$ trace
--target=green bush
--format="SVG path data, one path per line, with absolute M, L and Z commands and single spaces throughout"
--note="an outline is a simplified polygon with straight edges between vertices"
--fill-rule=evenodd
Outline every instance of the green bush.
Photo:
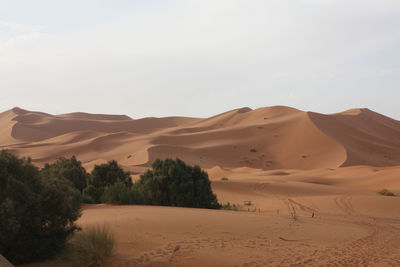
M 142 175 L 141 175 L 138 183 L 139 189 L 143 192 L 146 203 L 155 205 L 174 206 L 204 208 L 219 208 L 220 206 L 215 195 L 211 189 L 211 183 L 206 172 L 202 171 L 199 166 L 194 166 L 194 167 L 187 165 L 180 159 L 173 160 L 168 158 L 164 160 L 157 159 L 153 162 L 152 169 L 147 171 Z
M 82 194 L 84 188 L 87 186 L 87 180 L 89 176 L 85 169 L 81 164 L 81 162 L 76 159 L 74 155 L 69 159 L 62 157 L 58 159 L 55 163 L 51 164 L 45 164 L 45 167 L 41 171 L 43 177 L 55 177 L 67 179 L 71 182 L 72 186 L 79 190 Z
M 64 245 L 68 237 L 78 228 L 74 223 L 80 216 L 81 194 L 71 186 L 69 181 L 63 178 L 48 176 L 42 179 L 38 168 L 33 165 L 30 159 L 20 158 L 2 150 L 0 157 L 0 252 L 14 264 L 19 264 L 48 258 L 54 256 Z
M 89 195 L 85 194 L 83 194 L 82 199 L 82 203 L 89 204 L 95 204 L 95 202 Z
M 79 267 L 83 266 L 88 267 L 98 267 L 105 266 L 107 260 L 113 253 L 115 243 L 113 234 L 105 226 L 101 227 L 97 226 L 98 227 L 92 227 L 82 232 L 78 233 L 67 247 L 64 254 L 64 257 L 68 262 L 71 266 L 75 266 Z
M 256 152 L 258 151 L 254 148 L 251 148 L 250 151 L 251 152 L 255 153 Z
M 221 180 L 223 181 L 225 181 L 230 180 L 226 177 L 222 177 Z
M 119 181 L 124 183 L 128 186 L 132 186 L 132 181 L 129 172 L 125 172 L 118 164 L 116 161 L 112 160 L 105 164 L 95 165 L 92 172 L 92 176 L 90 180 L 90 184 L 96 187 L 105 187 L 110 186 Z
M 222 204 L 221 207 L 221 209 L 226 210 L 239 211 L 241 207 L 240 206 L 240 205 L 235 204 L 231 205 L 230 202 L 225 203 L 227 204 Z
M 378 194 L 386 196 L 395 196 L 395 194 L 387 189 L 382 189 L 384 190 L 378 191 Z
M 107 162 L 109 163 L 99 165 L 95 165 L 90 177 L 89 182 L 89 186 L 84 190 L 84 194 L 92 198 L 95 203 L 99 203 L 102 201 L 103 195 L 106 189 L 116 183 L 120 182 L 124 184 L 128 187 L 132 186 L 132 181 L 129 172 L 125 172 L 119 165 L 115 160 Z
M 92 185 L 89 185 L 88 187 L 84 189 L 84 196 L 88 199 L 90 198 L 93 202 L 94 203 L 99 203 L 101 202 L 101 198 L 104 192 L 105 188 L 103 187 L 96 187 Z
M 126 186 L 123 182 L 118 182 L 106 188 L 102 197 L 102 202 L 108 203 L 119 204 L 143 204 L 144 202 L 144 197 L 142 193 L 135 185 L 130 187 Z

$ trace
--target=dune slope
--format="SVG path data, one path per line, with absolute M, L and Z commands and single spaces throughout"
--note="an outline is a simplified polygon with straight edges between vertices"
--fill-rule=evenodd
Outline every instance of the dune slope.
M 62 156 L 76 155 L 86 166 L 91 167 L 94 162 L 116 159 L 127 168 L 131 169 L 149 166 L 154 159 L 160 157 L 179 157 L 191 164 L 198 164 L 206 169 L 216 166 L 228 168 L 250 167 L 267 170 L 272 169 L 311 169 L 361 165 L 391 166 L 400 164 L 400 122 L 365 109 L 355 110 L 329 115 L 301 111 L 289 107 L 277 106 L 255 109 L 245 108 L 229 111 L 206 119 L 178 117 L 133 119 L 123 115 L 109 115 L 78 113 L 54 115 L 15 108 L 0 114 L 0 146 L 18 154 L 30 156 L 39 165 Z

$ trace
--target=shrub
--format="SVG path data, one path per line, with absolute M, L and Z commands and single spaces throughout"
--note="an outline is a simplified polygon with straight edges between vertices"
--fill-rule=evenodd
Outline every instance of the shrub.
M 147 171 L 142 175 L 140 177 L 138 184 L 144 195 L 146 203 L 155 205 L 176 206 L 202 208 L 219 208 L 220 206 L 215 195 L 211 189 L 211 183 L 206 172 L 202 171 L 200 167 L 196 165 L 194 167 L 187 165 L 180 159 L 173 160 L 168 158 L 164 160 L 157 159 L 153 162 L 152 169 Z
M 112 160 L 105 164 L 95 165 L 92 172 L 92 176 L 90 180 L 90 184 L 96 187 L 104 187 L 112 185 L 117 182 L 120 181 L 124 183 L 128 186 L 132 185 L 132 181 L 129 172 L 126 172 L 120 167 L 116 161 Z
M 95 204 L 95 200 L 94 202 L 93 198 L 86 194 L 83 194 L 82 199 L 82 203 L 89 204 Z
M 230 180 L 226 177 L 222 177 L 221 180 L 225 181 Z
M 74 223 L 80 217 L 80 208 L 81 196 L 79 192 L 71 186 L 69 181 L 56 177 L 48 177 L 41 179 L 39 169 L 32 164 L 30 159 L 20 158 L 2 150 L 0 154 L 0 227 L 0 252 L 14 264 L 18 264 L 36 260 L 40 260 L 54 256 L 64 245 L 67 238 L 78 228 Z
M 103 187 L 96 187 L 92 185 L 89 185 L 84 191 L 84 196 L 88 199 L 90 198 L 93 202 L 94 203 L 99 203 L 101 202 L 101 198 L 104 192 L 105 188 Z
M 113 185 L 106 188 L 102 197 L 102 202 L 108 203 L 119 204 L 143 204 L 144 202 L 144 197 L 141 191 L 138 189 L 136 185 L 129 187 L 125 185 L 125 184 L 121 182 L 118 182 Z
M 107 187 L 111 186 L 118 182 L 124 183 L 125 185 L 129 187 L 133 184 L 129 172 L 125 172 L 118 164 L 115 160 L 107 162 L 109 163 L 99 165 L 95 165 L 90 177 L 89 181 L 89 185 L 84 191 L 85 194 L 92 198 L 95 203 L 100 203 L 103 195 Z
M 378 191 L 378 194 L 386 196 L 395 196 L 395 194 L 389 190 L 388 189 L 384 189 L 380 191 Z
M 222 204 L 221 207 L 221 209 L 226 210 L 239 211 L 241 207 L 240 206 L 240 205 L 235 204 L 231 205 L 230 202 L 225 203 L 227 204 Z
M 254 152 L 253 153 L 258 151 L 254 148 L 252 148 L 251 147 L 250 152 Z
M 69 159 L 62 157 L 58 159 L 55 163 L 51 164 L 45 164 L 45 167 L 41 171 L 43 177 L 55 177 L 67 179 L 71 182 L 72 186 L 79 190 L 82 194 L 84 188 L 87 186 L 87 180 L 89 175 L 83 167 L 82 168 L 81 162 L 76 159 L 74 155 Z
M 73 266 L 77 266 L 94 267 L 104 266 L 108 258 L 112 256 L 115 243 L 113 235 L 105 226 L 101 227 L 97 226 L 98 227 L 92 227 L 82 232 L 78 233 L 67 247 L 64 254 L 65 259 Z

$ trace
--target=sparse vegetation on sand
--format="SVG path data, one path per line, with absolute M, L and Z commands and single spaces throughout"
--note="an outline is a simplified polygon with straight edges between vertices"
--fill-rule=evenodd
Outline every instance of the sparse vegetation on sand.
M 395 194 L 389 190 L 388 189 L 385 189 L 378 191 L 378 194 L 386 196 L 395 196 Z
M 255 212 L 257 211 L 257 208 L 252 209 L 248 208 L 243 208 L 243 206 L 239 204 L 230 204 L 230 202 L 225 203 L 227 204 L 221 204 L 221 209 L 224 210 L 238 211 Z
M 223 181 L 225 181 L 230 180 L 226 177 L 222 177 L 221 180 Z
M 255 153 L 256 152 L 258 151 L 254 148 L 251 148 L 250 151 L 251 152 Z
M 72 266 L 81 267 L 79 266 L 92 267 L 100 267 L 105 266 L 108 258 L 112 256 L 114 248 L 115 243 L 113 234 L 110 231 L 106 226 L 91 227 L 77 234 L 76 235 L 67 246 L 64 252 L 63 258 Z

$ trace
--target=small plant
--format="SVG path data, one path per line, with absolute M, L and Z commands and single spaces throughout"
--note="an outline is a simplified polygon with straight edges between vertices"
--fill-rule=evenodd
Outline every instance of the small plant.
M 240 209 L 240 205 L 236 204 L 232 204 L 231 206 L 230 202 L 225 203 L 227 204 L 223 204 L 221 205 L 221 209 L 226 210 L 239 211 Z
M 395 194 L 389 190 L 388 189 L 384 189 L 380 191 L 378 191 L 378 194 L 386 196 L 395 196 Z
M 252 201 L 244 201 L 244 205 L 247 206 L 251 206 L 252 205 Z
M 115 243 L 113 234 L 110 232 L 106 226 L 101 227 L 97 226 L 98 227 L 92 227 L 80 233 L 79 232 L 66 248 L 65 255 L 66 260 L 70 263 L 71 266 L 77 266 L 100 267 L 104 266 L 107 260 L 113 253 Z
M 255 153 L 256 152 L 258 151 L 254 148 L 251 148 L 250 151 L 251 152 Z
M 289 212 L 289 216 L 293 221 L 297 221 L 298 219 L 298 215 L 297 215 L 295 207 L 290 203 L 288 205 Z
M 226 177 L 222 177 L 221 180 L 223 181 L 225 181 L 230 180 Z

